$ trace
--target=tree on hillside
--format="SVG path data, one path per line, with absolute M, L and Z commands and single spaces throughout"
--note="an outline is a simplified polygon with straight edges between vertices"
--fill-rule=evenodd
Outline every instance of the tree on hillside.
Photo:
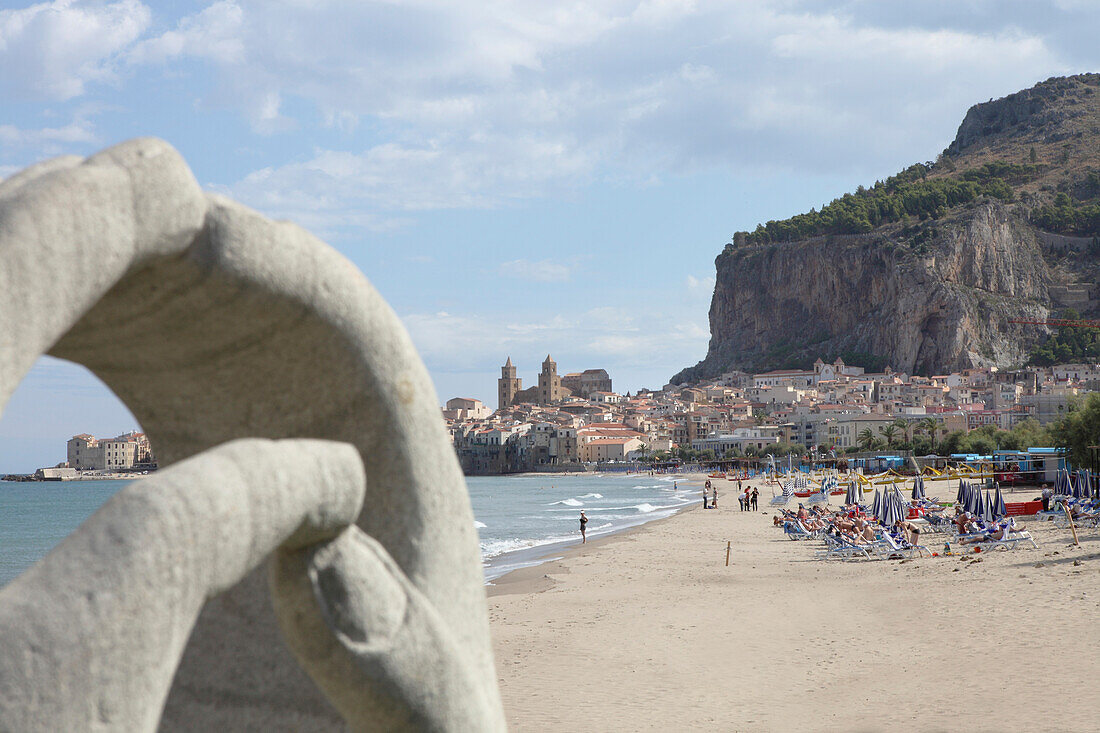
M 911 429 L 912 425 L 911 421 L 899 418 L 894 421 L 893 426 L 902 431 L 902 435 L 905 443 L 909 443 L 912 442 Z
M 1071 411 L 1051 427 L 1051 434 L 1057 446 L 1065 448 L 1067 460 L 1075 466 L 1084 467 L 1091 467 L 1093 458 L 1090 446 L 1100 445 L 1100 393 L 1090 393 L 1081 406 L 1071 406 Z

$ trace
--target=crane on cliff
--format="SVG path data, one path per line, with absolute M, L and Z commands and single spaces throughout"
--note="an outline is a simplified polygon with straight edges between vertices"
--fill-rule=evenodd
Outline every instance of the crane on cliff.
M 1008 323 L 1039 325 L 1055 327 L 1098 328 L 1100 328 L 1100 319 L 1008 319 Z

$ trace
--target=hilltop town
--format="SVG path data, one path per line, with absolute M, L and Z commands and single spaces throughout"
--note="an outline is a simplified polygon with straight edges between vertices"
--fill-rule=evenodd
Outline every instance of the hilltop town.
M 829 364 L 818 358 L 811 369 L 770 371 L 756 374 L 734 371 L 691 385 L 668 385 L 658 391 L 642 389 L 633 395 L 613 392 L 610 377 L 602 368 L 558 376 L 556 363 L 548 354 L 535 386 L 525 390 L 509 357 L 498 380 L 498 409 L 494 412 L 476 398 L 449 399 L 442 412 L 464 471 L 470 475 L 536 471 L 585 471 L 625 462 L 709 459 L 804 452 L 809 449 L 840 454 L 890 447 L 926 452 L 965 446 L 968 435 L 975 446 L 990 442 L 996 431 L 1038 429 L 1062 417 L 1081 393 L 1100 390 L 1100 364 L 1072 364 L 1011 370 L 983 367 L 924 377 L 885 370 L 873 373 L 838 359 Z

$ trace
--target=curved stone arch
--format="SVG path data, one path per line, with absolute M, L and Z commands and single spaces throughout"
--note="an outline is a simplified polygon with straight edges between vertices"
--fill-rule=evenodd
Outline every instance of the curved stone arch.
M 0 384 L 1 407 L 40 354 L 47 353 L 85 365 L 113 390 L 140 421 L 165 466 L 236 438 L 321 438 L 355 445 L 367 472 L 366 500 L 357 525 L 380 543 L 443 620 L 478 678 L 487 680 L 488 707 L 499 711 L 476 535 L 464 482 L 443 427 L 432 383 L 396 315 L 350 262 L 296 225 L 271 221 L 225 198 L 204 194 L 178 154 L 163 141 L 140 138 L 82 160 L 60 159 L 42 164 L 0 184 Z M 184 655 L 161 723 L 166 727 L 223 727 L 241 721 L 270 730 L 338 725 L 341 720 L 295 663 L 281 641 L 262 575 L 255 571 L 236 587 L 206 604 Z M 384 699 L 393 694 L 379 687 L 372 693 Z

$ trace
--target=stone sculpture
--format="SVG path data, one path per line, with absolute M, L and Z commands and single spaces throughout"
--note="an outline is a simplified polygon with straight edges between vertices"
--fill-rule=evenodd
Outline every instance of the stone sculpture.
M 0 408 L 39 356 L 47 353 L 85 365 L 111 388 L 138 418 L 157 451 L 162 473 L 126 489 L 34 568 L 0 591 L 0 729 L 319 729 L 496 731 L 505 729 L 491 654 L 477 540 L 465 485 L 441 423 L 433 387 L 398 319 L 353 265 L 292 223 L 275 223 L 227 199 L 203 193 L 179 155 L 163 141 L 139 138 L 85 159 L 60 158 L 32 167 L 0 183 Z

